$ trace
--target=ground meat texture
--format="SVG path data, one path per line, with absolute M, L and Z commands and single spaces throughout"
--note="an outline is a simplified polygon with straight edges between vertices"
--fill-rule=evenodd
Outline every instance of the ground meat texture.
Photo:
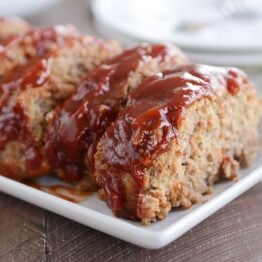
M 45 139 L 47 153 L 50 158 L 50 162 L 54 170 L 56 170 L 60 177 L 70 181 L 76 182 L 81 180 L 83 176 L 93 171 L 93 157 L 96 150 L 96 146 L 105 129 L 116 117 L 119 112 L 125 105 L 127 96 L 130 91 L 135 89 L 145 77 L 152 75 L 165 69 L 170 69 L 179 64 L 187 63 L 188 61 L 180 50 L 172 46 L 164 45 L 154 45 L 144 44 L 128 50 L 96 67 L 80 86 L 75 94 L 56 109 L 50 122 Z M 86 176 L 82 185 L 89 187 L 89 177 Z
M 158 75 L 145 80 L 134 92 L 130 93 L 126 107 L 106 130 L 98 145 L 95 157 L 95 177 L 98 185 L 102 187 L 101 193 L 115 214 L 122 217 L 139 220 L 146 224 L 165 217 L 172 207 L 181 207 L 188 208 L 194 203 L 202 201 L 204 196 L 209 192 L 212 185 L 222 177 L 230 179 L 236 178 L 239 166 L 243 166 L 249 163 L 256 152 L 255 144 L 258 139 L 258 124 L 261 113 L 261 101 L 257 98 L 254 87 L 248 80 L 243 72 L 234 68 L 222 68 L 203 65 L 187 65 Z
M 14 37 L 25 34 L 26 33 L 32 29 L 31 25 L 30 25 L 25 21 L 21 19 L 17 18 L 10 18 L 0 17 L 0 45 L 5 44 L 13 39 Z
M 82 35 L 72 26 L 68 25 L 69 26 L 58 26 L 43 28 L 35 28 L 31 30 L 27 33 L 21 36 L 17 36 L 10 39 L 10 41 L 6 41 L 0 48 L 0 78 L 4 76 L 8 71 L 12 70 L 18 66 L 25 64 L 35 57 L 39 57 L 43 56 L 48 52 L 57 50 L 63 47 L 69 47 L 73 46 L 77 43 L 92 42 L 97 41 L 91 37 L 86 37 Z
M 0 174 L 17 179 L 22 179 L 34 177 L 46 174 L 51 170 L 43 148 L 43 136 L 46 129 L 49 113 L 59 104 L 69 97 L 91 69 L 103 60 L 113 56 L 120 52 L 121 48 L 114 42 L 105 42 L 92 37 L 84 36 L 67 44 L 63 43 L 57 48 L 53 48 L 46 51 L 41 47 L 41 52 L 39 51 L 36 56 L 32 56 L 26 63 L 15 67 L 13 70 L 9 70 L 0 80 L 0 91 L 1 95 L 0 102 Z

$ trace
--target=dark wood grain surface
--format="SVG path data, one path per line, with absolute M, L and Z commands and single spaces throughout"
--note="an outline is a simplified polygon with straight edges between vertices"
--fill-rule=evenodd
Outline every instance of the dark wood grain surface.
M 18 262 L 29 261 L 137 261 L 213 261 L 236 261 L 240 262 L 253 261 L 262 261 L 262 183 L 260 183 L 193 229 L 176 241 L 166 247 L 159 250 L 148 250 L 137 247 L 84 226 L 4 194 L 0 194 L 0 262 L 16 261 Z

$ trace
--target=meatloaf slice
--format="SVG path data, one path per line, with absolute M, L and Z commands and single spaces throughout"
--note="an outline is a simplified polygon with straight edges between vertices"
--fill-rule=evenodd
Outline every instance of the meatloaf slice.
M 127 95 L 131 90 L 135 89 L 144 78 L 165 69 L 170 69 L 179 64 L 186 63 L 187 59 L 176 47 L 165 45 L 154 45 L 144 44 L 128 50 L 96 67 L 87 78 L 80 86 L 75 94 L 56 109 L 54 113 L 50 117 L 50 121 L 45 141 L 47 153 L 50 158 L 50 162 L 54 170 L 56 170 L 59 176 L 65 179 L 73 182 L 77 182 L 86 174 L 93 170 L 93 156 L 95 152 L 97 143 L 107 126 L 114 120 L 118 113 L 125 104 Z M 84 185 L 89 187 L 89 182 Z M 88 175 L 85 181 L 89 181 Z
M 88 53 L 92 56 L 93 52 L 95 52 L 95 56 L 99 57 L 101 51 L 101 57 L 107 58 L 106 57 L 104 49 L 108 55 L 111 51 L 103 48 L 102 41 L 90 36 L 84 36 L 79 33 L 73 26 L 67 25 L 69 26 L 57 26 L 45 28 L 37 28 L 30 31 L 24 35 L 16 37 L 4 45 L 0 47 L 0 78 L 4 76 L 7 72 L 22 64 L 26 64 L 31 59 L 35 57 L 39 57 L 43 56 L 50 51 L 55 51 L 63 47 L 72 47 L 76 45 L 83 45 L 82 53 Z
M 30 25 L 25 21 L 21 19 L 17 18 L 12 18 L 0 17 L 0 44 L 4 44 L 8 42 L 16 36 L 25 34 L 26 33 L 33 28 Z
M 0 81 L 0 174 L 17 179 L 21 179 L 33 177 L 45 174 L 50 171 L 50 167 L 43 149 L 43 137 L 46 127 L 46 115 L 60 103 L 70 96 L 83 79 L 85 74 L 101 61 L 112 56 L 120 51 L 120 47 L 114 43 L 109 43 L 90 37 L 85 37 L 80 41 L 75 41 L 68 46 L 62 46 L 53 51 L 50 51 L 43 55 L 32 58 L 26 64 L 21 65 L 10 71 Z
M 242 71 L 234 68 L 222 68 L 203 65 L 188 65 L 179 67 L 175 70 L 163 73 L 145 80 L 128 98 L 127 106 L 106 130 L 98 145 L 95 157 L 95 175 L 97 183 L 102 187 L 101 194 L 117 216 L 141 220 L 143 224 L 147 224 L 158 219 L 163 219 L 173 207 L 189 208 L 193 203 L 200 202 L 209 191 L 213 183 L 223 177 L 234 180 L 237 176 L 239 166 L 246 166 L 255 154 L 256 150 L 254 146 L 258 139 L 258 133 L 257 128 L 261 111 L 261 105 L 253 86 Z

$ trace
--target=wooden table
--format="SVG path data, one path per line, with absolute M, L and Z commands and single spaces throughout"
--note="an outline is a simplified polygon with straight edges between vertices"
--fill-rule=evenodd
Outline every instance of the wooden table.
M 4 262 L 13 261 L 17 262 L 32 261 L 123 261 L 142 261 L 210 261 L 214 262 L 231 261 L 245 262 L 250 261 L 262 261 L 262 182 L 199 225 L 179 239 L 166 247 L 159 250 L 148 250 L 140 248 L 81 225 L 39 208 L 4 194 L 0 194 L 0 261 Z
M 260 183 L 176 241 L 163 249 L 153 251 L 140 248 L 111 237 L 34 206 L 0 193 L 0 262 L 17 261 L 116 261 L 204 261 L 239 261 L 262 261 L 262 183 Z M 30 21 L 36 24 L 41 25 L 61 23 L 74 23 L 83 31 L 94 34 L 96 33 L 92 24 L 90 13 L 82 0 L 65 0 L 52 9 L 30 17 Z

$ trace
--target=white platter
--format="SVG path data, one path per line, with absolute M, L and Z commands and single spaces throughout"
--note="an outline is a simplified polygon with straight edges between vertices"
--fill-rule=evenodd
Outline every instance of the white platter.
M 196 205 L 192 208 L 187 210 L 173 210 L 165 220 L 154 223 L 149 226 L 143 226 L 139 223 L 117 218 L 113 216 L 110 210 L 103 201 L 99 200 L 95 194 L 89 197 L 83 202 L 79 204 L 73 203 L 39 190 L 7 178 L 0 176 L 0 191 L 21 199 L 28 202 L 83 224 L 123 240 L 148 249 L 157 249 L 166 245 L 175 240 L 195 226 L 257 183 L 262 180 L 262 155 L 261 153 L 251 167 L 240 172 L 240 178 L 238 182 L 226 182 L 220 183 L 215 186 L 215 192 L 208 202 L 200 205 Z M 52 183 L 52 178 L 44 178 L 43 183 Z

